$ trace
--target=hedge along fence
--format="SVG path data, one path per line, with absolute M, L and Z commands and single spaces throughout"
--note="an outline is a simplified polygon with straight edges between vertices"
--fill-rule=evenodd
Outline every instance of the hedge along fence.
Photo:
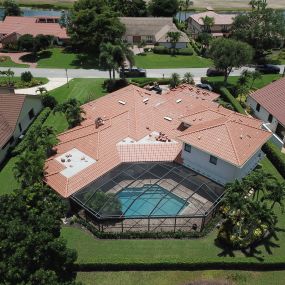
M 172 49 L 162 46 L 155 46 L 153 49 L 153 53 L 158 54 L 172 54 Z M 176 49 L 175 55 L 193 55 L 194 53 L 193 49 L 191 47 L 187 47 L 187 48 Z
M 221 93 L 221 97 L 230 103 L 232 103 L 231 104 L 235 110 L 236 111 L 242 114 L 246 114 L 245 110 L 243 109 L 241 105 L 234 97 L 229 91 L 226 87 L 222 87 L 219 90 L 220 95 Z
M 22 141 L 12 150 L 12 154 L 13 156 L 17 155 L 21 153 L 26 149 L 27 145 L 29 142 L 29 135 L 34 129 L 43 124 L 49 115 L 51 111 L 52 110 L 48 107 L 47 107 L 45 108 L 44 108 L 31 125 L 26 132 L 24 137 Z
M 285 262 L 260 263 L 260 262 L 226 262 L 221 261 L 197 262 L 173 262 L 167 262 L 149 263 L 137 262 L 115 263 L 82 263 L 74 265 L 74 270 L 77 271 L 89 272 L 94 271 L 141 271 L 174 270 L 221 270 L 219 269 L 228 270 L 245 270 L 266 271 L 285 270 Z
M 262 148 L 262 149 L 266 154 L 268 158 L 276 168 L 285 180 L 285 154 L 281 153 L 279 149 L 271 142 L 267 142 Z

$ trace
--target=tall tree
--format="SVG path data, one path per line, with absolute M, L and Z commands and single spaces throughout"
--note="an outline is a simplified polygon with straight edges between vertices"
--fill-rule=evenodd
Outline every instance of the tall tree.
M 284 212 L 284 203 L 283 203 L 285 196 L 285 182 L 280 183 L 279 181 L 272 181 L 267 187 L 268 191 L 264 197 L 262 198 L 265 200 L 267 200 L 272 201 L 271 208 L 272 209 L 273 209 L 276 203 L 280 205 L 282 212 Z
M 170 31 L 168 32 L 167 33 L 167 37 L 169 40 L 171 44 L 172 53 L 174 56 L 176 49 L 176 45 L 179 40 L 181 36 L 181 32 L 177 31 L 178 32 Z
M 13 0 L 4 0 L 3 4 L 4 10 L 4 17 L 9 16 L 21 16 L 22 13 L 20 8 L 18 4 Z
M 212 32 L 211 31 L 212 26 L 215 24 L 215 21 L 213 17 L 210 17 L 206 15 L 206 16 L 201 18 L 203 23 L 203 31 L 208 33 Z
M 210 46 L 209 53 L 210 57 L 213 59 L 215 67 L 223 71 L 224 73 L 224 82 L 227 82 L 228 77 L 230 73 L 234 67 L 240 67 L 246 64 L 250 63 L 253 57 L 253 51 L 252 47 L 245 43 L 231 39 L 220 38 L 212 41 Z
M 100 49 L 100 45 L 105 42 L 109 42 L 114 43 L 123 36 L 125 29 L 124 25 L 120 21 L 118 17 L 118 13 L 114 12 L 111 7 L 107 6 L 106 1 L 102 0 L 80 0 L 75 2 L 68 21 L 67 29 L 69 36 L 70 34 L 72 44 L 79 49 L 92 53 L 98 54 Z
M 112 78 L 112 73 L 113 75 L 113 79 L 115 79 L 115 71 L 117 68 L 117 64 L 114 59 L 114 50 L 115 46 L 112 43 L 108 42 L 109 43 L 104 43 L 100 45 L 99 63 L 100 67 L 105 70 L 108 70 L 110 81 Z
M 146 1 L 142 0 L 108 0 L 109 4 L 113 9 L 115 11 L 119 12 L 122 16 L 131 17 L 142 17 L 147 16 L 147 8 Z
M 149 3 L 149 8 L 148 6 L 151 15 L 153 16 L 160 17 L 171 17 L 175 15 L 178 11 L 179 9 L 179 5 L 178 0 L 151 0 Z
M 257 58 L 263 56 L 265 51 L 272 48 L 277 47 L 283 44 L 285 39 L 285 17 L 282 11 L 274 10 L 267 7 L 267 2 L 263 0 L 250 1 L 252 9 L 250 12 L 241 14 L 235 17 L 232 28 L 231 36 L 236 39 L 246 42 L 251 45 L 255 49 Z

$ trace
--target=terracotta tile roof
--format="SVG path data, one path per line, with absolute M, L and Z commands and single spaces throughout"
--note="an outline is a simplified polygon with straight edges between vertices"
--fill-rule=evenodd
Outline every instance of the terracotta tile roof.
M 15 128 L 23 106 L 26 97 L 25 95 L 5 94 L 0 94 L 0 147 L 1 147 L 9 140 L 13 133 Z
M 4 21 L 0 22 L 0 34 L 6 34 L 5 38 L 11 34 L 16 33 L 20 35 L 29 34 L 35 36 L 39 34 L 50 35 L 57 37 L 61 39 L 67 39 L 68 37 L 67 33 L 65 28 L 60 26 L 58 23 L 38 23 L 36 19 L 42 17 L 31 17 L 11 16 L 7 16 Z M 51 18 L 49 17 L 43 17 L 46 18 Z M 51 17 L 54 18 L 56 17 Z
M 205 11 L 207 12 L 197 13 L 192 15 L 189 17 L 196 21 L 199 25 L 203 25 L 203 20 L 201 19 L 207 16 L 213 18 L 214 18 L 214 24 L 217 25 L 229 25 L 233 23 L 233 20 L 236 15 L 234 14 L 217 14 L 216 12 L 212 11 Z
M 251 97 L 271 114 L 284 126 L 285 126 L 285 77 L 282 78 L 254 92 L 249 95 Z
M 181 151 L 182 141 L 189 141 L 201 148 L 235 164 L 240 165 L 254 154 L 260 146 L 271 134 L 260 129 L 261 121 L 243 116 L 218 106 L 213 100 L 217 99 L 219 95 L 212 92 L 206 92 L 189 85 L 183 85 L 162 95 L 158 95 L 130 84 L 126 87 L 82 106 L 86 112 L 85 119 L 80 126 L 65 132 L 58 136 L 60 143 L 56 146 L 57 154 L 46 161 L 46 172 L 45 181 L 61 195 L 67 197 L 89 184 L 122 162 L 127 161 L 172 161 L 176 159 Z M 97 161 L 70 177 L 65 177 L 62 172 L 65 167 L 55 159 L 71 151 L 72 149 L 76 149 Z M 96 129 L 95 121 L 99 116 L 105 123 Z M 182 131 L 180 127 L 184 121 L 190 123 L 191 127 Z M 202 120 L 194 123 L 194 116 L 201 116 Z M 203 134 L 203 139 L 197 139 Z M 241 133 L 245 138 L 240 138 Z

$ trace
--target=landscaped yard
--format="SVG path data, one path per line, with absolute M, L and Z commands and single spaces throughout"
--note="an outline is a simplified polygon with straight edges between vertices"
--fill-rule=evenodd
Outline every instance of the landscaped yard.
M 6 56 L 0 56 L 0 67 L 23 67 L 21 68 L 29 67 L 29 65 L 25 64 L 19 64 L 12 61 L 10 57 Z
M 182 55 L 178 55 L 174 56 L 162 54 L 146 53 L 146 55 L 136 55 L 135 58 L 135 65 L 139 67 L 148 69 L 171 68 L 201 68 L 208 67 L 213 65 L 212 61 L 209 59 L 204 58 L 197 55 L 188 56 Z
M 52 49 L 45 50 L 38 53 L 36 59 L 33 54 L 29 54 L 22 57 L 21 60 L 28 63 L 31 62 L 37 62 L 37 67 L 42 68 L 83 68 L 87 69 L 92 68 L 98 68 L 97 58 L 91 55 L 81 54 L 77 54 L 73 52 L 68 51 L 62 48 L 50 48 Z
M 233 282 L 231 283 L 222 283 L 224 284 L 247 285 L 279 285 L 285 283 L 285 271 L 279 271 L 261 272 L 253 271 L 239 271 L 208 270 L 204 271 L 160 271 L 156 272 L 150 271 L 138 271 L 116 272 L 79 272 L 77 275 L 77 281 L 81 281 L 86 285 L 134 285 L 132 284 L 141 285 L 177 285 L 188 284 L 193 281 L 216 281 Z
M 284 64 L 285 64 L 285 49 L 281 49 L 283 50 L 273 50 L 267 57 L 268 61 L 274 64 L 279 64 L 277 65 Z
M 15 88 L 28 88 L 34 86 L 36 86 L 48 83 L 48 79 L 47 78 L 43 78 L 39 77 L 34 78 L 34 81 L 28 82 L 23 82 L 20 77 L 13 77 L 13 79 L 11 79 L 11 82 L 13 82 Z M 0 76 L 0 86 L 7 86 L 9 80 L 8 79 L 6 76 Z

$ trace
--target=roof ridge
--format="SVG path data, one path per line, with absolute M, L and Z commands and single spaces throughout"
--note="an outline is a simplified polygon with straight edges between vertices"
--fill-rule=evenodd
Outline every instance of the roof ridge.
M 233 140 L 231 136 L 231 134 L 225 121 L 225 126 L 228 134 L 229 136 L 229 138 L 231 142 L 232 147 L 234 151 L 234 153 L 238 163 L 240 164 L 240 160 L 237 154 L 237 151 L 233 142 Z

